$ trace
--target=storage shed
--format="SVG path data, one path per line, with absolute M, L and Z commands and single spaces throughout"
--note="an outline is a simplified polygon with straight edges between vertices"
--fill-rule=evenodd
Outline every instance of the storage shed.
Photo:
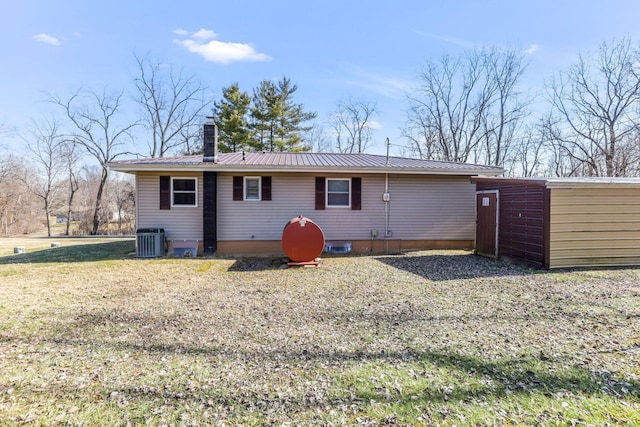
M 532 266 L 546 268 L 558 268 L 588 266 L 617 266 L 640 265 L 640 179 L 618 178 L 496 178 L 473 177 L 472 182 L 476 183 L 476 208 L 477 214 L 476 237 L 476 253 L 483 255 L 523 262 Z

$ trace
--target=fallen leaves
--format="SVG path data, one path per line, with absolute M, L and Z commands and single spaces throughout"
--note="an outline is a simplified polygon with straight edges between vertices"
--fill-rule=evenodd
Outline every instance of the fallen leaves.
M 1 292 L 0 305 L 8 311 L 0 322 L 0 417 L 19 422 L 90 424 L 109 418 L 119 424 L 277 424 L 281 425 L 342 424 L 380 425 L 439 424 L 570 423 L 579 408 L 585 405 L 595 408 L 584 419 L 597 425 L 601 419 L 619 420 L 640 409 L 640 294 L 636 292 L 640 270 L 539 272 L 480 258 L 458 251 L 436 251 L 396 255 L 324 258 L 322 269 L 281 269 L 273 259 L 134 260 L 68 264 L 31 264 L 22 274 L 9 265 L 0 265 Z M 4 268 L 11 270 L 9 277 L 1 275 Z

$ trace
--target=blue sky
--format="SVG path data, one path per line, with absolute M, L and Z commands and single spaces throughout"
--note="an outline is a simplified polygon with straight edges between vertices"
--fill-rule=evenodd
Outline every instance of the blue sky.
M 31 121 L 50 116 L 55 109 L 45 101 L 47 92 L 65 97 L 80 87 L 99 90 L 106 86 L 115 90 L 130 90 L 136 70 L 134 54 L 149 55 L 197 77 L 217 99 L 223 87 L 238 81 L 242 90 L 250 92 L 263 80 L 286 76 L 299 86 L 294 99 L 318 114 L 317 122 L 323 122 L 334 109 L 338 100 L 353 97 L 377 102 L 378 110 L 374 152 L 384 152 L 383 141 L 388 136 L 395 145 L 404 143 L 399 137 L 406 113 L 405 94 L 417 83 L 416 75 L 425 61 L 478 46 L 512 47 L 524 50 L 530 65 L 523 84 L 531 90 L 538 90 L 546 78 L 576 62 L 578 54 L 595 50 L 601 42 L 627 36 L 635 42 L 640 41 L 640 2 L 628 0 L 590 1 L 483 1 L 396 1 L 392 2 L 333 0 L 314 2 L 273 0 L 195 1 L 172 2 L 139 0 L 99 2 L 73 0 L 22 0 L 3 3 L 0 11 L 0 121 L 25 131 Z M 12 146 L 17 142 L 5 138 L 0 144 Z

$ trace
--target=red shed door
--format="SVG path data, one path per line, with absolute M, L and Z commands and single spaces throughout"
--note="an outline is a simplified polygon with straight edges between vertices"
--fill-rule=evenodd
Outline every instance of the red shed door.
M 492 191 L 490 192 L 480 192 L 476 193 L 476 207 L 477 211 L 476 230 L 476 254 L 492 257 L 498 257 L 498 191 Z

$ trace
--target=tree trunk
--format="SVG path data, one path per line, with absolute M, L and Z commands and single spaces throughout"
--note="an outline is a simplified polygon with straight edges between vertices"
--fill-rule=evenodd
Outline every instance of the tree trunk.
M 50 215 L 51 217 L 49 203 L 47 202 L 45 202 L 45 213 L 46 217 L 47 235 L 49 237 L 51 237 L 51 228 Z
M 100 218 L 101 204 L 103 192 L 105 187 L 108 176 L 108 171 L 105 166 L 102 171 L 101 179 L 99 184 L 98 191 L 96 197 L 96 201 L 93 218 L 93 226 L 90 235 L 97 235 L 100 224 Z
M 73 189 L 73 185 L 72 184 L 68 202 L 67 219 L 66 230 L 65 235 L 68 236 L 70 235 L 70 227 L 72 211 L 72 204 L 74 196 L 76 190 Z
M 614 170 L 614 164 L 613 166 L 615 156 L 616 146 L 616 136 L 615 129 L 610 125 L 610 135 L 609 150 L 605 154 L 605 158 L 607 174 L 607 177 L 612 177 L 617 175 Z

